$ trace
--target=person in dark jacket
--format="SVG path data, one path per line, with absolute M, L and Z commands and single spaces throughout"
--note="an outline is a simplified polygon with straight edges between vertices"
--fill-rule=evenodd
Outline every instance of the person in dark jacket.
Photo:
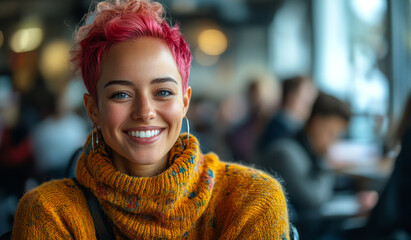
M 351 114 L 349 106 L 345 103 L 332 96 L 322 93 L 320 93 L 313 106 L 312 112 L 304 128 L 291 138 L 284 138 L 274 142 L 269 146 L 262 159 L 262 165 L 264 169 L 270 170 L 275 172 L 284 179 L 290 202 L 296 213 L 291 212 L 293 220 L 296 224 L 303 239 L 312 239 L 311 237 L 320 231 L 321 224 L 320 207 L 325 203 L 331 199 L 334 194 L 334 185 L 335 173 L 326 164 L 324 157 L 330 147 L 347 128 Z
M 271 118 L 268 123 L 259 140 L 259 149 L 264 152 L 271 143 L 284 137 L 289 137 L 293 135 L 303 127 L 310 114 L 313 103 L 318 94 L 317 89 L 310 77 L 297 76 L 283 80 L 282 85 L 282 96 L 280 108 Z
M 401 150 L 395 161 L 394 169 L 384 189 L 381 194 L 377 204 L 371 213 L 364 232 L 365 236 L 361 235 L 361 239 L 411 239 L 411 222 L 409 218 L 411 211 L 411 179 L 410 175 L 411 169 L 411 124 L 410 120 L 411 116 L 411 94 L 407 101 L 403 115 L 396 132 L 397 136 L 401 139 Z

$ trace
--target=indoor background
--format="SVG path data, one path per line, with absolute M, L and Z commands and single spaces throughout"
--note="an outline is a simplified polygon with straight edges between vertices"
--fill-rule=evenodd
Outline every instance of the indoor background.
M 270 110 L 276 107 L 280 93 L 279 87 L 283 79 L 297 75 L 310 76 L 319 89 L 350 103 L 353 115 L 348 131 L 340 146 L 343 150 L 334 148 L 340 153 L 348 149 L 357 153 L 340 160 L 358 162 L 367 178 L 369 173 L 369 167 L 386 154 L 385 144 L 397 126 L 411 88 L 411 0 L 197 0 L 162 0 L 171 22 L 179 25 L 189 44 L 193 55 L 190 83 L 193 90 L 193 97 L 189 117 L 206 149 L 217 152 L 225 161 L 232 161 L 230 151 L 224 144 L 224 136 L 212 142 L 209 138 L 224 135 L 247 118 L 248 109 L 247 88 L 254 78 L 268 79 L 267 91 L 261 93 Z M 0 234 L 8 229 L 17 202 L 21 192 L 8 189 L 20 184 L 26 191 L 40 183 L 29 177 L 32 169 L 44 167 L 52 162 L 36 163 L 37 159 L 69 156 L 82 144 L 91 126 L 83 108 L 82 96 L 85 90 L 78 75 L 73 75 L 69 60 L 69 51 L 73 43 L 73 32 L 91 4 L 91 0 L 0 0 L 0 146 L 11 148 L 10 158 L 0 158 L 2 170 L 15 171 L 16 180 L 0 178 L 5 190 L 0 189 L 0 218 Z M 51 119 L 66 119 L 64 123 L 54 124 L 55 128 L 46 130 L 57 139 L 69 139 L 76 144 L 55 149 L 50 153 L 35 144 L 44 139 L 44 124 Z M 376 177 L 383 180 L 390 174 L 388 170 Z M 62 163 L 68 164 L 68 157 Z M 4 146 L 9 141 L 13 144 Z

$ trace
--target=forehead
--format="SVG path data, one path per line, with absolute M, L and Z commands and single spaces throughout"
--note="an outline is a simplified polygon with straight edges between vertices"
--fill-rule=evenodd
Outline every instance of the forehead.
M 348 123 L 346 120 L 339 116 L 336 115 L 322 116 L 320 114 L 318 119 L 320 120 L 318 124 L 323 128 L 330 128 L 342 130 L 346 128 L 348 124 Z
M 171 52 L 166 44 L 162 41 L 158 39 L 147 37 L 141 37 L 141 38 L 130 40 L 113 45 L 104 57 L 103 56 L 101 71 L 101 79 L 112 78 L 122 78 L 127 79 L 131 77 L 148 77 L 150 78 L 170 76 L 181 80 L 181 77 L 178 71 L 177 66 Z

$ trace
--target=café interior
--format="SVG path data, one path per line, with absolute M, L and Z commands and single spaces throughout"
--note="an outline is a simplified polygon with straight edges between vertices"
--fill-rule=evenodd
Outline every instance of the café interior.
M 302 239 L 355 239 L 355 235 L 369 224 L 370 218 L 379 216 L 372 212 L 385 195 L 395 172 L 396 160 L 404 149 L 410 148 L 401 142 L 411 122 L 411 0 L 171 0 L 159 0 L 164 6 L 170 23 L 179 25 L 188 43 L 193 56 L 189 84 L 193 90 L 188 116 L 192 133 L 197 136 L 205 152 L 215 151 L 222 160 L 250 165 L 275 175 L 276 169 L 269 169 L 259 163 L 259 138 L 266 130 L 267 122 L 281 110 L 284 82 L 288 79 L 298 76 L 309 78 L 319 92 L 328 94 L 350 105 L 351 116 L 346 129 L 329 148 L 324 157 L 326 165 L 337 177 L 333 195 L 321 204 L 318 210 L 321 225 L 314 227 L 314 235 L 306 227 L 302 217 L 289 212 L 290 220 Z M 70 50 L 73 45 L 73 34 L 94 1 L 88 0 L 1 0 L 0 5 L 0 207 L 0 235 L 11 229 L 18 202 L 22 195 L 47 180 L 65 177 L 71 156 L 84 142 L 92 126 L 83 105 L 83 95 L 86 91 L 79 74 L 75 74 L 70 61 Z M 390 239 L 411 239 L 408 231 L 399 227 Z M 243 153 L 244 145 L 253 145 L 252 156 Z M 56 175 L 38 176 L 52 169 Z M 282 187 L 287 191 L 287 179 Z M 183 132 L 188 129 L 183 123 Z

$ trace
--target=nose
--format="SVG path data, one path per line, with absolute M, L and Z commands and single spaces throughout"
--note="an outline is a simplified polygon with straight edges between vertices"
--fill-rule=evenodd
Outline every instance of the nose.
M 152 103 L 149 98 L 150 97 L 144 96 L 140 96 L 138 99 L 137 97 L 133 107 L 134 108 L 132 112 L 132 118 L 136 120 L 148 121 L 154 119 L 156 116 L 155 110 Z

